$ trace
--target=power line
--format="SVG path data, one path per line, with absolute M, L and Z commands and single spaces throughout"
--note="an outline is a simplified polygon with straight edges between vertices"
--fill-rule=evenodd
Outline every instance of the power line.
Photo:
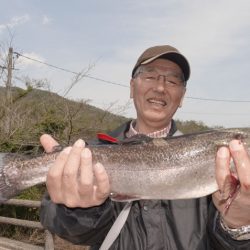
M 46 65 L 46 66 L 54 68 L 59 70 L 77 75 L 80 74 L 76 72 L 71 70 L 56 66 L 39 60 L 26 56 L 18 52 L 12 52 L 18 56 L 16 57 L 23 57 L 29 60 L 35 61 L 35 62 Z M 206 98 L 196 97 L 187 96 L 184 98 L 190 99 L 203 101 L 222 102 L 241 103 L 250 103 L 250 100 L 241 100 L 223 99 Z M 88 75 L 84 76 L 87 78 L 88 78 L 106 83 L 123 87 L 129 88 L 129 86 L 124 84 L 119 83 L 95 77 Z
M 31 58 L 27 56 L 25 56 L 17 52 L 13 52 L 17 55 L 18 58 L 20 56 L 25 58 L 36 62 L 56 69 L 61 70 L 65 72 L 71 73 L 77 75 L 80 73 L 70 70 L 60 67 L 44 62 L 41 61 L 33 58 Z M 99 81 L 100 81 L 111 84 L 120 86 L 129 88 L 129 86 L 122 84 L 106 80 L 94 77 L 89 75 L 85 75 L 85 77 Z
M 207 101 L 222 102 L 228 102 L 243 103 L 250 103 L 250 101 L 248 100 L 237 100 L 223 99 L 219 99 L 207 98 L 191 97 L 187 97 L 189 96 L 185 97 L 186 98 L 197 100 Z
M 21 54 L 17 52 L 12 52 L 18 56 L 16 57 L 23 57 L 32 61 L 34 61 L 38 63 L 43 64 L 50 67 L 64 71 L 70 73 L 78 75 L 79 73 L 66 69 L 65 69 L 61 67 L 56 66 L 42 61 L 29 57 Z
M 127 85 L 114 82 L 102 79 L 91 76 L 85 76 L 91 79 L 98 80 L 96 81 L 101 81 L 107 83 L 120 86 L 128 88 L 130 87 Z
M 188 114 L 201 115 L 218 115 L 222 116 L 220 115 L 227 116 L 249 116 L 250 113 L 221 113 L 205 112 L 196 112 L 182 111 L 178 111 L 178 114 L 185 114 L 183 115 L 187 114 L 190 115 Z

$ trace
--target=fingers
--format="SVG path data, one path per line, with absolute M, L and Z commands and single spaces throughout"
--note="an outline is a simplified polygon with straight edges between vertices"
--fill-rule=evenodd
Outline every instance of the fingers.
M 60 153 L 55 162 L 51 167 L 48 173 L 47 178 L 47 188 L 51 197 L 52 201 L 56 203 L 63 203 L 71 207 L 74 206 L 74 201 L 78 196 L 76 191 L 77 189 L 77 177 L 79 169 L 80 160 L 80 156 L 81 152 L 84 147 L 84 142 L 78 139 L 72 147 L 67 147 Z
M 57 141 L 54 140 L 51 136 L 47 134 L 43 134 L 40 138 L 40 141 L 42 145 L 47 153 L 53 152 L 53 148 L 58 145 L 59 145 Z
M 101 163 L 96 163 L 94 167 L 94 172 L 96 179 L 96 185 L 97 187 L 95 191 L 95 196 L 96 200 L 101 200 L 106 199 L 109 195 L 110 191 L 110 187 L 108 175 L 104 167 Z
M 81 196 L 84 196 L 88 198 L 89 200 L 93 195 L 93 177 L 92 158 L 91 151 L 87 148 L 86 148 L 82 151 L 81 156 L 80 172 L 79 185 L 79 192 Z
M 230 151 L 236 167 L 238 176 L 240 182 L 241 188 L 241 192 L 250 192 L 250 159 L 248 154 L 242 142 L 237 140 L 232 140 L 229 145 Z
M 220 147 L 217 152 L 216 159 L 216 177 L 217 183 L 219 187 L 219 190 L 223 192 L 224 191 L 225 183 L 228 178 L 229 175 L 230 177 L 230 167 L 229 169 L 230 163 L 230 153 L 228 148 L 226 147 Z
M 50 169 L 47 176 L 47 187 L 52 201 L 56 203 L 61 203 L 69 207 L 89 207 L 99 205 L 105 201 L 109 194 L 109 185 L 108 176 L 103 166 L 99 163 L 93 170 L 91 151 L 87 148 L 85 148 L 85 144 L 83 140 L 79 140 L 71 147 L 65 148 L 58 156 L 55 162 Z M 50 141 L 50 137 L 48 137 Z
M 223 187 L 223 178 L 225 183 L 227 183 L 227 175 L 230 174 L 231 180 L 229 183 L 231 188 L 230 189 L 230 195 L 224 199 L 217 192 L 213 194 L 213 201 L 215 205 L 222 215 L 226 223 L 229 227 L 236 228 L 245 225 L 249 225 L 250 195 L 250 159 L 246 149 L 241 141 L 237 140 L 232 140 L 229 144 L 228 149 L 224 148 L 219 149 L 216 158 L 216 177 L 220 188 Z M 234 161 L 235 169 L 235 174 L 230 172 L 230 158 Z
M 71 188 L 74 183 L 77 179 L 78 171 L 81 160 L 80 156 L 85 144 L 84 144 L 83 140 L 80 139 L 76 141 L 71 149 L 66 162 L 63 169 L 62 178 L 62 184 L 66 189 Z
M 79 193 L 80 193 L 83 198 L 84 196 L 88 204 L 100 205 L 102 203 L 106 200 L 109 194 L 109 189 L 110 189 L 108 176 L 105 169 L 102 164 L 98 163 L 97 164 L 93 166 L 92 163 L 92 156 L 91 151 L 87 148 L 85 148 L 82 153 L 81 164 L 80 174 L 80 178 Z
M 46 185 L 51 198 L 53 202 L 57 203 L 61 203 L 63 197 L 62 190 L 62 175 L 64 168 L 65 162 L 67 161 L 69 153 L 70 153 L 71 149 L 71 147 L 67 147 L 60 153 L 56 159 L 55 163 L 51 166 L 47 175 Z

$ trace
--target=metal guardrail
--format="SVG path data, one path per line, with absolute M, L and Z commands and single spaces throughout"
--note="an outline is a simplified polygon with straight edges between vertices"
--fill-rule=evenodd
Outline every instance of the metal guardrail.
M 47 250 L 54 250 L 54 243 L 53 238 L 50 232 L 44 228 L 40 222 L 25 220 L 7 217 L 0 216 L 0 223 L 9 224 L 13 225 L 26 227 L 36 229 L 43 229 L 45 232 L 45 245 L 44 249 Z M 39 208 L 41 204 L 41 202 L 39 201 L 23 200 L 19 199 L 11 199 L 7 201 L 3 204 L 10 205 L 21 206 L 35 208 Z

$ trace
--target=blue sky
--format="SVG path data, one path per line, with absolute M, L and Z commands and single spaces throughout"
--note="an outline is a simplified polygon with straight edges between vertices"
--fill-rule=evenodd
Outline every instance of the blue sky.
M 93 0 L 52 1 L 44 0 L 1 0 L 0 33 L 1 56 L 6 52 L 12 34 L 12 45 L 15 51 L 32 58 L 76 72 L 85 71 L 91 66 L 88 75 L 128 86 L 123 87 L 85 78 L 78 82 L 67 95 L 68 98 L 90 100 L 90 104 L 130 117 L 135 117 L 133 105 L 129 98 L 129 85 L 131 70 L 142 51 L 148 47 L 161 44 L 169 44 L 175 46 L 189 59 L 191 66 L 191 77 L 188 83 L 186 97 L 182 107 L 174 117 L 183 120 L 194 120 L 201 121 L 210 126 L 241 127 L 250 126 L 250 83 L 249 79 L 250 63 L 250 2 L 246 0 L 212 0 L 208 1 L 190 0 L 152 0 L 136 1 L 128 0 L 124 1 L 106 0 L 101 1 Z M 16 68 L 14 82 L 16 86 L 25 87 L 24 83 L 17 79 L 26 76 L 36 79 L 47 79 L 51 90 L 59 94 L 63 95 L 72 82 L 74 75 L 19 57 L 15 64 Z M 198 100 L 192 98 L 232 100 L 237 102 L 226 102 Z M 129 103 L 126 109 L 121 108 Z

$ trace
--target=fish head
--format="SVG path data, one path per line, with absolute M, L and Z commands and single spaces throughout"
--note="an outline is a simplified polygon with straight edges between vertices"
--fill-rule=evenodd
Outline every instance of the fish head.
M 241 141 L 248 152 L 250 156 L 250 128 L 233 128 L 231 129 L 222 129 L 217 135 L 218 138 L 216 138 L 215 142 L 214 142 L 217 148 L 217 149 L 222 146 L 224 146 L 228 147 L 230 142 L 231 141 L 235 139 Z
M 250 152 L 250 128 L 241 128 L 243 129 L 239 129 L 239 131 L 236 131 L 234 138 L 235 139 L 237 139 L 241 141 L 244 145 L 248 152 L 249 154 Z

